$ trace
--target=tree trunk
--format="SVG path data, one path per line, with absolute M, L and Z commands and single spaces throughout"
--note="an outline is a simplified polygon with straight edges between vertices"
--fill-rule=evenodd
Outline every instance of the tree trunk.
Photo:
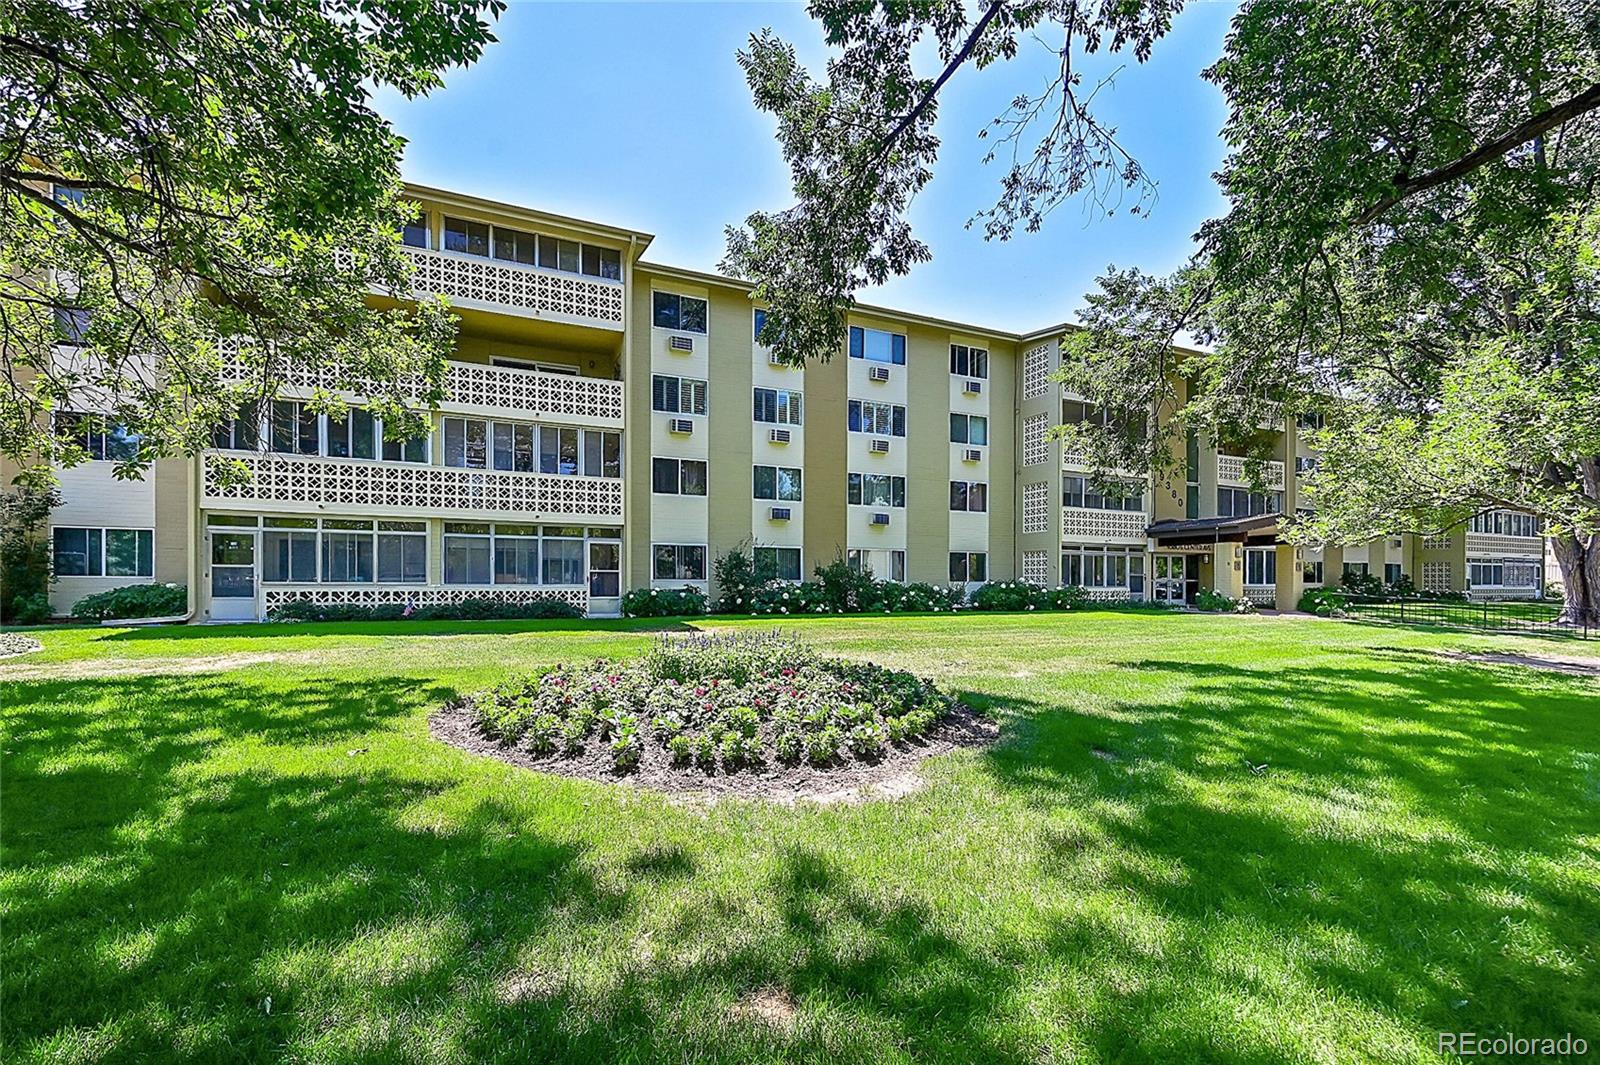
M 1592 533 L 1582 538 L 1570 535 L 1552 537 L 1552 545 L 1562 576 L 1564 602 L 1560 620 L 1574 624 L 1586 624 L 1592 627 L 1600 626 L 1600 533 Z

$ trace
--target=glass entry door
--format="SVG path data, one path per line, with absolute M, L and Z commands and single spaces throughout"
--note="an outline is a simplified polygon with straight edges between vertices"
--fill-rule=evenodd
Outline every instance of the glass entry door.
M 209 540 L 210 580 L 212 601 L 210 615 L 213 620 L 257 620 L 256 592 L 258 579 L 257 566 L 257 531 L 214 528 L 206 533 Z
M 1186 602 L 1186 556 L 1180 555 L 1156 554 L 1153 559 L 1154 567 L 1154 578 L 1152 583 L 1153 597 L 1158 602 Z

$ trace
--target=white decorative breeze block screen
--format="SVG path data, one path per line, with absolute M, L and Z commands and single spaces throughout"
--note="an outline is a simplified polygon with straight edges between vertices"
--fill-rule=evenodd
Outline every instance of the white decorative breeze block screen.
M 1101 538 L 1123 540 L 1143 540 L 1146 535 L 1147 524 L 1145 515 L 1141 512 L 1111 511 L 1069 507 L 1062 510 L 1062 534 L 1064 539 Z
M 1051 523 L 1049 513 L 1050 487 L 1049 482 L 1034 482 L 1023 485 L 1023 519 L 1022 532 L 1027 533 L 1039 533 L 1048 531 Z
M 466 587 L 429 585 L 395 586 L 326 587 L 314 586 L 266 587 L 263 593 L 267 611 L 285 603 L 302 600 L 322 605 L 345 605 L 372 606 L 409 603 L 414 606 L 453 606 L 467 599 L 489 599 L 497 602 L 524 603 L 545 599 L 564 601 L 584 612 L 588 610 L 588 589 L 582 586 L 508 587 Z
M 1422 566 L 1422 590 L 1429 592 L 1445 592 L 1450 590 L 1451 578 L 1451 570 L 1450 563 L 1446 561 L 1423 561 Z
M 1273 606 L 1276 601 L 1275 588 L 1268 586 L 1247 586 L 1244 590 L 1244 597 L 1257 606 Z
M 1483 534 L 1467 532 L 1466 537 L 1466 548 L 1469 555 L 1499 556 L 1503 555 L 1536 558 L 1542 557 L 1544 547 L 1542 538 L 1510 536 L 1499 534 Z
M 1246 473 L 1246 461 L 1242 456 L 1217 455 L 1218 483 L 1233 485 L 1247 486 L 1249 482 Z M 1270 461 L 1265 464 L 1263 471 L 1263 482 L 1265 487 L 1271 489 L 1281 489 L 1284 485 L 1284 463 L 1276 461 Z
M 480 258 L 425 249 L 406 248 L 415 265 L 413 285 L 420 292 L 438 293 L 459 299 L 526 310 L 537 316 L 556 316 L 618 330 L 623 329 L 624 287 L 621 282 L 602 280 Z
M 1048 553 L 1041 551 L 1024 551 L 1022 555 L 1021 577 L 1023 581 L 1037 585 L 1045 585 L 1048 580 Z
M 1023 421 L 1023 440 L 1022 457 L 1023 465 L 1037 465 L 1048 462 L 1048 449 L 1046 437 L 1049 415 L 1044 413 L 1027 417 Z
M 479 410 L 508 410 L 530 419 L 560 419 L 591 425 L 620 428 L 623 423 L 623 382 L 613 380 L 452 361 L 447 362 L 441 409 L 470 407 Z M 308 390 L 323 388 L 359 397 L 374 391 L 369 381 L 361 379 L 339 381 L 329 366 L 298 366 L 285 368 L 278 374 L 283 387 Z M 258 371 L 247 366 L 237 337 L 218 339 L 223 381 L 237 382 Z M 413 397 L 416 407 L 424 406 L 425 387 L 420 378 L 411 377 L 396 383 L 401 393 Z
M 1048 342 L 1026 350 L 1023 356 L 1022 400 L 1034 398 L 1045 394 L 1049 388 L 1049 365 L 1050 345 Z
M 623 481 L 619 479 L 490 471 L 437 466 L 256 453 L 222 455 L 207 451 L 204 456 L 202 502 L 205 507 L 283 505 L 300 512 L 326 506 L 332 512 L 405 514 L 409 516 L 506 515 L 526 520 L 619 521 L 623 512 Z M 246 483 L 224 485 L 221 474 L 224 462 L 241 461 L 251 477 Z

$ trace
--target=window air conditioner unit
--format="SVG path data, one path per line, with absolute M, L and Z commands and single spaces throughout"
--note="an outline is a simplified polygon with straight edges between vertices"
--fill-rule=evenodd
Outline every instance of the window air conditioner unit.
M 775 521 L 789 521 L 792 517 L 792 508 L 788 507 L 783 507 L 775 506 L 770 508 L 769 513 L 770 520 Z
M 675 418 L 670 420 L 669 425 L 669 432 L 676 434 L 692 434 L 694 427 L 693 420 L 688 418 Z
M 875 438 L 870 441 L 869 449 L 871 454 L 888 454 L 890 450 L 890 440 L 883 438 Z
M 890 515 L 886 512 L 876 512 L 872 514 L 871 523 L 874 526 L 888 526 L 890 523 Z
M 981 461 L 983 457 L 983 452 L 981 448 L 969 448 L 964 450 L 963 461 L 976 463 Z
M 890 371 L 888 367 L 884 366 L 873 366 L 869 368 L 869 379 L 874 382 L 886 382 L 890 380 Z
M 674 335 L 669 337 L 668 342 L 668 349 L 673 352 L 692 354 L 694 349 L 693 339 L 691 337 L 679 335 Z
M 982 382 L 979 380 L 972 380 L 970 379 L 965 381 L 963 392 L 970 395 L 977 395 L 982 393 Z
M 791 441 L 791 431 L 787 429 L 774 428 L 769 431 L 769 441 L 774 444 L 789 444 Z

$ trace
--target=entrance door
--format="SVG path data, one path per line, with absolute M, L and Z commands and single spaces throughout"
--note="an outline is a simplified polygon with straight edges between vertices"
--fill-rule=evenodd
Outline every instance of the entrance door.
M 252 530 L 237 530 L 214 528 L 208 532 L 211 575 L 211 619 L 221 621 L 257 620 L 257 533 Z
M 1153 559 L 1154 575 L 1152 586 L 1153 598 L 1160 602 L 1187 602 L 1186 575 L 1186 558 L 1182 555 L 1156 554 Z

